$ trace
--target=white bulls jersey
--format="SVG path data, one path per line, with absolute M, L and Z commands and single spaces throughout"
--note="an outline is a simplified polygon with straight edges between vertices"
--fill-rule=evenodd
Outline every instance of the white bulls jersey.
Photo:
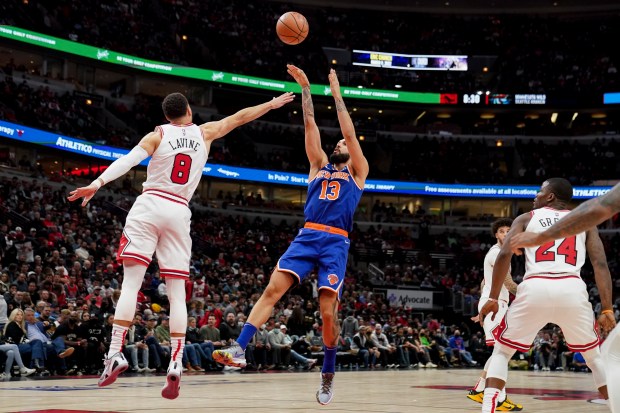
M 149 163 L 147 170 L 147 179 L 143 186 L 144 192 L 149 192 L 155 195 L 182 202 L 179 198 L 185 200 L 185 205 L 190 201 L 201 179 L 203 168 L 207 161 L 209 148 L 205 146 L 202 133 L 199 127 L 194 124 L 177 125 L 172 123 L 159 126 L 155 129 L 162 134 L 162 140 Z
M 579 275 L 581 268 L 585 262 L 586 250 L 586 233 L 584 232 L 574 236 L 549 242 L 540 246 L 536 247 L 525 248 L 526 266 L 526 270 L 524 278 L 535 274 L 556 275 L 561 276 L 564 274 L 575 274 Z M 557 210 L 548 207 L 545 207 L 531 211 L 531 219 L 525 231 L 540 233 L 546 230 L 570 212 L 569 210 Z
M 493 272 L 493 268 L 498 255 L 501 249 L 500 244 L 495 244 L 490 248 L 485 257 L 484 262 L 484 286 L 482 292 L 481 297 L 488 298 L 490 294 L 492 284 Z M 509 300 L 509 293 L 506 287 L 504 286 L 502 280 L 502 286 L 500 294 L 498 299 L 508 302 Z M 509 272 L 510 274 L 510 267 Z

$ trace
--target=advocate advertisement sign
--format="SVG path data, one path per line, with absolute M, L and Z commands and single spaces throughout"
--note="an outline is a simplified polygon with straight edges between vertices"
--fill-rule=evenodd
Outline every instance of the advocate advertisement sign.
M 387 298 L 391 307 L 401 307 L 415 309 L 433 309 L 433 291 L 411 290 L 404 290 L 388 289 L 386 292 Z

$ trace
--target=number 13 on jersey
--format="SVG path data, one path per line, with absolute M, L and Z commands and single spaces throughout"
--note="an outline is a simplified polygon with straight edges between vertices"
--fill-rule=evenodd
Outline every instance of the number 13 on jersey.
M 326 199 L 332 201 L 338 199 L 341 187 L 339 181 L 333 181 L 323 180 L 321 184 L 322 184 L 321 192 L 318 198 L 323 200 Z

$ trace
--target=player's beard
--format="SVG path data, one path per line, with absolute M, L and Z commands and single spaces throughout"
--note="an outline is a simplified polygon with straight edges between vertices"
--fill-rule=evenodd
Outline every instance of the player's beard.
M 338 164 L 342 164 L 348 162 L 350 155 L 347 153 L 332 153 L 329 158 L 330 162 L 331 163 L 336 165 Z

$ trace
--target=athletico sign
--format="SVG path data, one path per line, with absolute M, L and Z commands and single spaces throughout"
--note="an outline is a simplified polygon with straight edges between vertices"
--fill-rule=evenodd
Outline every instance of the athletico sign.
M 405 290 L 387 289 L 387 297 L 389 302 L 392 307 L 401 307 L 415 309 L 433 309 L 433 291 L 409 290 Z
M 539 188 L 534 186 L 506 186 L 442 184 L 415 182 L 367 180 L 365 184 L 365 192 L 413 195 L 424 195 L 448 197 L 497 198 L 507 198 L 511 199 L 526 198 L 533 199 Z M 113 161 L 126 154 L 130 150 L 97 144 L 0 120 L 0 136 L 26 142 L 97 158 L 109 161 Z M 308 175 L 304 174 L 247 168 L 215 164 L 207 164 L 203 169 L 203 175 L 217 178 L 279 184 L 303 187 L 308 185 Z M 605 194 L 612 187 L 574 187 L 574 199 L 587 199 Z M 141 165 L 147 166 L 148 158 Z

